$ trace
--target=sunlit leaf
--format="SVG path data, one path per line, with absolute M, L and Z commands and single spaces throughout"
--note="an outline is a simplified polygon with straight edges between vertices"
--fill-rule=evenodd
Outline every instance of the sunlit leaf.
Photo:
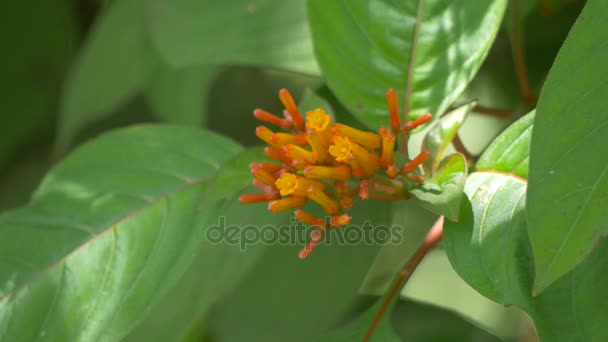
M 78 149 L 48 173 L 29 205 L 0 216 L 0 246 L 3 256 L 0 268 L 0 336 L 21 341 L 28 341 L 43 337 L 49 339 L 79 341 L 98 339 L 116 340 L 122 338 L 177 281 L 190 265 L 205 238 L 197 223 L 204 222 L 207 212 L 203 206 L 213 200 L 205 199 L 203 194 L 207 184 L 222 164 L 239 152 L 241 147 L 229 140 L 215 134 L 194 129 L 169 126 L 138 126 L 104 135 Z
M 329 86 L 346 107 L 365 123 L 375 129 L 388 124 L 388 111 L 384 94 L 388 88 L 399 89 L 400 101 L 409 117 L 416 117 L 428 112 L 439 116 L 459 97 L 482 63 L 500 25 L 507 1 L 499 0 L 476 2 L 461 0 L 445 0 L 392 2 L 387 0 L 326 1 L 322 0 L 311 0 L 309 4 L 309 16 L 317 59 Z
M 605 216 L 608 199 L 608 145 L 605 140 L 608 135 L 608 113 L 605 109 L 608 84 L 604 75 L 608 69 L 606 62 L 608 58 L 608 30 L 604 29 L 608 18 L 608 2 L 600 0 L 589 0 L 562 47 L 550 72 L 539 99 L 532 136 L 530 160 L 530 189 L 528 195 L 527 216 L 535 259 L 535 291 L 538 293 L 578 264 L 591 252 L 601 238 L 608 233 L 608 227 Z

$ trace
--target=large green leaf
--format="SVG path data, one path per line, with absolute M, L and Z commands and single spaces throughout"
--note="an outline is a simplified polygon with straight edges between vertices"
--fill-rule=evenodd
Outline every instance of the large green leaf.
M 413 187 L 410 191 L 413 197 L 420 205 L 449 219 L 455 221 L 459 220 L 461 201 L 463 197 L 463 191 L 467 174 L 467 167 L 465 158 L 458 152 L 448 156 L 442 160 L 435 175 L 431 178 L 427 178 L 424 183 Z
M 530 142 L 534 120 L 535 112 L 533 111 L 528 114 L 517 121 L 510 126 L 490 144 L 476 163 L 476 169 L 481 171 L 486 170 L 491 170 L 509 173 L 527 179 L 530 149 Z
M 230 244 L 225 241 L 210 241 L 206 238 L 194 262 L 178 283 L 153 310 L 151 314 L 130 334 L 129 340 L 134 341 L 156 340 L 169 341 L 183 340 L 187 336 L 191 338 L 202 331 L 201 323 L 212 304 L 234 287 L 250 267 L 254 265 L 266 247 L 265 243 L 252 243 L 244 250 L 238 245 Z M 204 195 L 203 205 L 208 213 L 208 220 L 200 222 L 200 231 L 209 232 L 217 227 L 226 231 L 228 226 L 235 226 L 241 229 L 238 234 L 242 238 L 247 234 L 261 232 L 261 227 L 287 225 L 289 213 L 275 215 L 265 209 L 261 211 L 259 205 L 244 205 L 239 203 L 237 196 L 243 192 L 254 193 L 260 191 L 250 187 L 251 177 L 248 164 L 254 161 L 261 161 L 267 159 L 260 148 L 245 151 L 226 163 L 212 180 Z M 222 226 L 222 216 L 225 222 Z
M 223 2 L 192 0 L 157 0 L 150 3 L 148 20 L 153 41 L 167 61 L 175 67 L 180 67 L 212 63 L 252 64 L 275 66 L 310 73 L 319 73 L 312 49 L 312 43 L 307 22 L 307 15 L 304 1 L 287 1 L 265 0 L 258 1 L 236 0 Z
M 531 242 L 534 249 L 536 274 L 534 289 L 538 293 L 578 264 L 590 253 L 597 243 L 608 231 L 605 215 L 608 198 L 608 145 L 605 140 L 608 135 L 608 114 L 605 110 L 608 87 L 605 76 L 608 69 L 606 62 L 608 58 L 608 31 L 604 28 L 608 17 L 608 2 L 601 0 L 589 0 L 559 53 L 546 81 L 539 100 L 532 137 L 530 164 L 530 187 L 527 210 Z
M 608 258 L 608 243 L 604 241 L 598 244 L 592 255 L 572 271 L 548 287 L 537 297 L 532 296 L 534 269 L 533 251 L 529 241 L 525 213 L 525 202 L 526 183 L 520 178 L 496 172 L 477 172 L 470 176 L 465 191 L 471 200 L 463 207 L 462 220 L 457 223 L 447 222 L 444 231 L 444 244 L 451 262 L 458 274 L 480 293 L 502 304 L 513 304 L 525 310 L 533 319 L 540 337 L 544 341 L 602 341 L 608 339 L 608 330 L 601 317 L 608 315 L 608 306 L 604 294 L 608 281 L 605 269 Z
M 398 2 L 384 0 L 362 1 L 336 1 L 310 0 L 309 5 L 309 16 L 317 58 L 329 86 L 343 103 L 365 123 L 376 128 L 382 125 L 388 125 L 388 111 L 385 100 L 385 91 L 392 87 L 400 90 L 400 101 L 409 117 L 416 117 L 426 112 L 441 114 L 457 99 L 478 69 L 486 55 L 500 25 L 507 1 L 501 0 L 478 2 L 463 0 L 426 0 Z
M 117 340 L 124 336 L 176 282 L 189 266 L 205 238 L 196 222 L 207 221 L 209 212 L 200 208 L 207 182 L 224 162 L 241 150 L 234 142 L 212 133 L 171 126 L 139 126 L 107 134 L 81 147 L 52 170 L 46 177 L 28 206 L 0 215 L 0 248 L 2 255 L 0 266 L 0 339 L 27 341 L 43 337 L 58 340 L 82 341 L 97 340 Z
M 146 41 L 145 14 L 142 10 L 145 0 L 125 0 L 113 2 L 96 21 L 72 69 L 63 94 L 58 132 L 58 148 L 63 152 L 81 128 L 108 115 L 119 106 L 125 103 L 142 88 L 145 83 L 148 60 L 147 53 L 153 53 L 153 49 L 146 49 Z

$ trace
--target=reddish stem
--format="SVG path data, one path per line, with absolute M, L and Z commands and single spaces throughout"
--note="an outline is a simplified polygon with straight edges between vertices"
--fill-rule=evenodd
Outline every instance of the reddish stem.
M 513 19 L 512 24 L 513 24 L 512 47 L 513 56 L 516 68 L 516 72 L 522 95 L 526 104 L 530 107 L 535 107 L 537 99 L 530 85 L 523 51 L 522 42 L 521 22 L 519 10 L 519 0 L 512 0 Z
M 443 234 L 443 229 L 444 217 L 440 216 L 428 233 L 423 242 L 416 252 L 410 259 L 401 272 L 401 273 L 391 289 L 389 294 L 377 314 L 364 339 L 365 342 L 370 341 L 372 336 L 384 315 L 391 305 L 394 299 L 401 291 L 411 276 L 426 254 L 432 249 L 441 241 Z

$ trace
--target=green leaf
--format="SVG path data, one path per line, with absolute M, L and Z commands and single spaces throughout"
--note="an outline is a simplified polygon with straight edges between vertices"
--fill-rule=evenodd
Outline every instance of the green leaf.
M 531 243 L 534 249 L 536 274 L 534 290 L 538 293 L 581 262 L 608 231 L 605 216 L 608 197 L 608 144 L 604 141 L 608 133 L 608 115 L 605 110 L 608 85 L 604 76 L 608 70 L 606 63 L 608 59 L 608 31 L 604 29 L 608 17 L 608 3 L 600 0 L 589 0 L 562 47 L 548 76 L 539 100 L 532 137 L 530 164 L 530 188 L 528 196 L 527 218 L 529 223 Z
M 95 22 L 68 79 L 61 102 L 61 113 L 59 125 L 57 148 L 63 152 L 80 129 L 89 124 L 105 117 L 118 107 L 124 104 L 142 88 L 146 81 L 147 53 L 153 53 L 152 49 L 146 49 L 146 34 L 144 6 L 144 0 L 126 0 L 113 2 Z
M 526 183 L 518 178 L 503 174 L 488 172 L 475 172 L 468 177 L 465 189 L 468 199 L 463 207 L 460 221 L 456 223 L 446 221 L 444 229 L 444 244 L 448 255 L 457 272 L 478 291 L 485 296 L 499 303 L 512 304 L 525 307 L 526 303 L 522 298 L 531 295 L 531 289 L 526 287 L 532 281 L 527 275 L 528 269 L 520 264 L 520 260 L 533 260 L 528 251 L 520 249 L 517 240 L 527 241 L 525 226 L 525 203 Z M 524 266 L 531 267 L 530 263 Z
M 352 211 L 353 223 L 348 227 L 330 230 L 324 242 L 317 247 L 307 259 L 299 260 L 298 253 L 308 240 L 307 232 L 298 221 L 291 221 L 286 232 L 288 243 L 275 243 L 268 246 L 259 261 L 229 294 L 217 304 L 209 315 L 209 332 L 220 340 L 233 341 L 309 341 L 332 328 L 348 314 L 359 297 L 359 288 L 381 244 L 362 241 L 363 235 L 374 236 L 391 232 L 392 206 L 372 201 L 357 201 Z M 397 243 L 406 238 L 400 230 L 391 235 L 392 243 Z M 266 205 L 261 204 L 253 206 L 266 211 Z
M 534 277 L 534 261 L 532 247 L 528 238 L 528 229 L 525 218 L 525 201 L 526 183 L 519 178 L 495 172 L 476 172 L 470 176 L 465 189 L 470 201 L 464 206 L 461 221 L 457 223 L 446 222 L 444 229 L 444 244 L 450 261 L 459 275 L 480 293 L 502 304 L 513 304 L 525 310 L 533 319 L 541 341 L 602 341 L 608 339 L 608 329 L 600 317 L 608 316 L 608 302 L 603 294 L 608 283 L 608 276 L 605 271 L 608 254 L 608 244 L 605 240 L 599 243 L 589 257 L 569 273 L 548 287 L 538 297 L 531 296 Z
M 480 171 L 489 170 L 499 171 L 509 173 L 527 179 L 530 149 L 530 142 L 534 120 L 535 112 L 534 110 L 515 122 L 499 135 L 487 148 L 476 163 L 476 170 Z
M 429 304 L 448 310 L 455 313 L 495 336 L 507 341 L 516 338 L 518 329 L 524 319 L 520 311 L 515 308 L 507 308 L 486 298 L 469 286 L 464 280 L 460 278 L 451 265 L 445 252 L 442 248 L 437 248 L 426 255 L 402 291 L 400 296 L 419 302 Z
M 429 158 L 424 165 L 426 173 L 434 176 L 445 151 L 451 143 L 456 135 L 458 130 L 466 119 L 468 115 L 475 106 L 477 102 L 475 101 L 470 102 L 470 103 L 460 106 L 441 117 L 426 134 L 422 143 L 422 150 L 426 150 L 431 154 L 432 158 Z
M 385 296 L 383 296 L 372 306 L 364 313 L 346 326 L 327 334 L 316 340 L 320 342 L 347 341 L 358 341 L 362 340 L 367 341 L 366 337 L 370 328 L 373 324 L 378 313 L 381 309 L 385 301 Z M 386 313 L 377 324 L 377 326 L 372 335 L 370 341 L 402 341 L 397 334 L 396 334 L 391 325 L 389 313 L 395 303 L 393 303 Z
M 21 1 L 3 1 L 0 5 L 0 40 L 5 43 L 5 52 L 0 55 L 0 72 L 3 86 L 0 96 L 0 165 L 4 170 L 4 162 L 15 155 L 15 149 L 32 137 L 37 140 L 36 134 L 44 131 L 53 124 L 56 102 L 66 69 L 75 49 L 78 32 L 72 14 L 73 5 L 71 1 L 63 0 L 43 3 L 37 0 L 23 0 Z
M 184 340 L 186 335 L 195 337 L 201 330 L 200 326 L 212 304 L 232 289 L 260 257 L 265 249 L 266 244 L 257 242 L 242 249 L 240 245 L 230 244 L 225 240 L 219 242 L 205 239 L 195 260 L 186 273 L 150 314 L 128 337 L 131 341 L 157 340 L 168 341 Z M 241 227 L 238 235 L 242 239 L 249 234 L 258 234 L 264 230 L 259 229 L 271 225 L 277 227 L 288 223 L 289 213 L 276 215 L 266 210 L 260 210 L 260 205 L 241 205 L 237 197 L 243 192 L 255 193 L 255 189 L 250 187 L 251 181 L 248 164 L 254 161 L 266 160 L 262 150 L 257 148 L 244 151 L 223 165 L 212 180 L 204 195 L 204 203 L 208 219 L 201 223 L 199 231 L 212 233 L 212 229 L 220 228 L 225 235 L 229 226 Z M 222 226 L 222 216 L 225 222 Z
M 204 221 L 207 214 L 203 193 L 207 182 L 223 163 L 242 149 L 233 142 L 216 134 L 183 127 L 142 125 L 109 133 L 81 147 L 48 173 L 29 206 L 0 215 L 0 246 L 3 256 L 0 266 L 0 336 L 26 342 L 43 337 L 56 340 L 85 341 L 96 339 L 115 340 L 122 338 L 179 279 L 191 263 L 205 237 L 196 223 Z
M 148 20 L 153 42 L 170 65 L 180 67 L 212 63 L 250 64 L 274 66 L 309 73 L 318 74 L 318 68 L 313 54 L 312 43 L 306 17 L 305 2 L 299 1 L 292 2 L 267 0 L 252 2 L 248 0 L 239 0 L 219 3 L 210 1 L 188 0 L 158 0 L 150 4 Z
M 385 98 L 386 89 L 393 88 L 402 90 L 400 101 L 409 117 L 413 118 L 428 112 L 439 116 L 459 97 L 475 74 L 485 57 L 500 25 L 507 1 L 497 0 L 480 3 L 463 0 L 429 0 L 409 1 L 396 3 L 386 0 L 362 1 L 336 1 L 310 0 L 309 5 L 309 16 L 317 59 L 329 86 L 336 95 L 355 115 L 372 128 L 388 125 L 388 111 Z
M 150 77 L 149 82 L 145 88 L 145 94 L 148 101 L 154 109 L 156 115 L 163 120 L 170 122 L 199 126 L 204 125 L 206 121 L 207 90 L 217 71 L 217 67 L 209 65 L 174 69 L 163 63 Z
M 461 202 L 467 174 L 466 160 L 461 154 L 455 153 L 444 158 L 440 164 L 436 174 L 431 178 L 427 178 L 424 183 L 413 187 L 410 191 L 413 197 L 420 205 L 449 219 L 455 221 L 459 218 Z

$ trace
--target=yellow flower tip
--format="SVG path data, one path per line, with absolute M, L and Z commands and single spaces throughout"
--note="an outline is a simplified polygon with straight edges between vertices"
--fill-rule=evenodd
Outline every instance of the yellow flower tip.
M 300 162 L 300 163 L 304 162 L 309 163 L 314 163 L 314 158 L 312 152 L 292 144 L 287 145 L 283 146 L 282 151 L 285 156 L 291 160 L 296 160 Z
M 340 200 L 340 204 L 343 209 L 351 209 L 354 203 L 354 199 L 350 196 L 343 196 Z
M 330 221 L 330 225 L 333 227 L 340 227 L 346 225 L 350 223 L 352 219 L 352 217 L 345 213 L 345 214 L 334 216 L 331 217 Z
M 374 133 L 370 132 L 365 132 L 351 127 L 346 125 L 340 124 L 335 124 L 332 130 L 333 134 L 337 136 L 342 136 L 350 138 L 353 141 L 361 145 L 370 151 L 379 148 L 381 145 L 381 140 L 380 136 Z
M 285 211 L 294 208 L 301 207 L 307 202 L 307 197 L 294 195 L 287 198 L 272 201 L 268 203 L 268 209 L 273 213 L 277 213 Z
M 318 188 L 314 186 L 310 186 L 307 190 L 307 197 L 315 202 L 322 207 L 323 210 L 329 215 L 334 215 L 338 213 L 340 209 L 338 204 L 334 201 L 324 192 Z
M 303 130 L 305 126 L 305 122 L 303 117 L 301 116 L 290 92 L 286 89 L 281 89 L 279 92 L 279 97 L 286 110 L 286 113 L 284 112 L 289 120 L 291 120 L 294 126 L 299 130 Z
M 284 173 L 274 182 L 275 186 L 279 189 L 281 196 L 287 196 L 293 194 L 296 190 L 297 180 L 297 176 L 291 173 Z
M 308 145 L 308 142 L 304 133 L 297 134 L 279 133 L 274 133 L 270 135 L 270 140 L 273 146 L 284 146 L 288 144 L 292 144 L 302 146 Z
M 329 153 L 333 156 L 336 161 L 341 162 L 348 162 L 350 158 L 349 157 L 351 154 L 352 148 L 352 144 L 350 139 L 340 136 L 334 136 L 333 141 L 333 145 L 329 147 Z
M 270 147 L 266 147 L 264 150 L 265 155 L 270 158 L 275 160 L 285 165 L 289 165 L 290 166 L 292 165 L 292 161 L 283 154 L 280 150 Z
M 313 157 L 315 163 L 326 163 L 332 160 L 331 159 L 328 149 L 330 144 L 331 134 L 328 130 L 320 132 L 313 129 L 308 129 L 305 135 L 306 140 L 312 149 Z
M 323 219 L 319 218 L 316 217 L 303 210 L 298 209 L 294 212 L 294 216 L 299 220 L 305 223 L 318 228 L 321 229 L 325 229 L 325 223 Z
M 397 93 L 394 88 L 389 88 L 386 94 L 390 117 L 390 123 L 392 131 L 396 134 L 400 131 L 400 125 L 401 127 L 398 105 Z
M 331 122 L 331 118 L 322 108 L 318 108 L 313 111 L 308 111 L 306 114 L 306 128 L 318 131 L 323 131 L 327 130 L 330 126 Z
M 396 138 L 394 134 L 384 127 L 381 127 L 379 131 L 380 136 L 382 141 L 382 147 L 380 157 L 380 163 L 383 167 L 387 167 L 394 163 L 394 150 Z
M 355 143 L 352 143 L 352 153 L 351 164 L 354 173 L 355 164 L 363 168 L 363 177 L 367 177 L 366 178 L 374 176 L 380 169 L 380 162 L 378 156 L 372 153 Z M 356 163 L 353 162 L 356 160 Z
M 365 177 L 365 169 L 359 160 L 354 154 L 355 153 L 350 153 L 348 157 L 348 159 L 347 163 L 349 163 L 351 167 L 352 171 L 352 175 L 357 178 L 361 178 Z
M 269 145 L 273 146 L 274 148 L 274 145 L 271 139 L 271 134 L 272 136 L 273 132 L 265 126 L 261 125 L 257 127 L 256 128 L 256 136 L 262 140 Z
M 318 179 L 333 179 L 341 181 L 345 181 L 352 178 L 351 171 L 350 167 L 346 165 L 339 165 L 337 166 L 307 166 L 304 170 L 304 174 L 306 177 Z
M 386 170 L 386 173 L 389 178 L 393 179 L 397 177 L 399 173 L 399 169 L 394 165 L 389 165 Z
M 257 167 L 253 169 L 252 168 L 251 172 L 254 178 L 258 180 L 267 185 L 272 186 L 275 184 L 276 179 L 271 173 L 260 167 Z

